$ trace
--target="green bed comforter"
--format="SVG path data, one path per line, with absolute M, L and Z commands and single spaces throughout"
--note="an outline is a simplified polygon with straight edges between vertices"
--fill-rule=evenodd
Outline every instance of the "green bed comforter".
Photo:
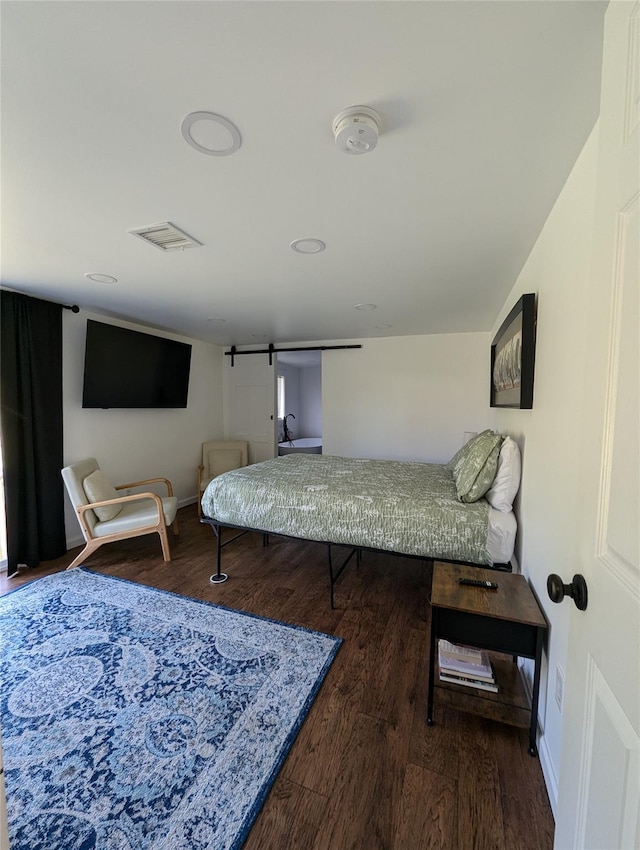
M 491 565 L 487 547 L 489 505 L 484 499 L 467 505 L 458 501 L 452 473 L 445 465 L 349 458 L 301 453 L 280 457 L 222 474 L 209 484 L 201 501 L 204 515 L 221 523 L 312 540 L 372 548 L 437 559 L 458 560 Z

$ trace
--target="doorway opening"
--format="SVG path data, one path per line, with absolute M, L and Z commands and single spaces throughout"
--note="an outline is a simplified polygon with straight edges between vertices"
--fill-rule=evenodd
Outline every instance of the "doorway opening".
M 322 379 L 321 350 L 306 350 L 304 351 L 278 352 L 276 362 L 278 403 L 277 426 L 278 454 L 285 454 L 295 450 L 321 452 L 322 448 Z

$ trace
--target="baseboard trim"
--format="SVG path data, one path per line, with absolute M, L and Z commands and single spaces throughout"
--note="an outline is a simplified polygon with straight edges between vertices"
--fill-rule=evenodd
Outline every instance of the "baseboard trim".
M 540 735 L 538 739 L 538 750 L 541 767 L 553 816 L 555 822 L 556 818 L 558 791 L 558 780 L 547 744 L 545 735 Z
M 556 819 L 556 813 L 558 790 L 558 781 L 544 732 L 544 725 L 538 712 L 538 729 L 536 742 L 538 750 L 538 755 L 554 820 Z M 519 671 L 525 691 L 530 702 L 532 695 L 532 681 L 528 673 L 533 674 L 533 661 L 529 659 L 519 659 Z

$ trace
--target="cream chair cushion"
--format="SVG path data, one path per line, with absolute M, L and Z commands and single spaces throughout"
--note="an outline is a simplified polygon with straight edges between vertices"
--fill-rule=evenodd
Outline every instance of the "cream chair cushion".
M 199 478 L 200 492 L 204 492 L 208 484 L 216 477 L 224 473 L 247 466 L 248 460 L 248 442 L 240 440 L 211 440 L 202 444 L 202 470 Z
M 118 493 L 99 468 L 83 479 L 83 489 L 90 503 L 104 501 L 117 498 Z M 99 521 L 108 521 L 113 519 L 122 511 L 122 503 L 110 506 L 104 506 L 93 509 Z
M 158 514 L 155 502 L 150 499 L 126 503 L 122 506 L 116 517 L 107 521 L 98 521 L 94 527 L 93 534 L 97 538 L 109 535 L 130 532 L 141 526 L 149 526 L 157 522 Z M 178 499 L 174 496 L 162 497 L 162 507 L 166 524 L 171 525 L 175 519 L 178 508 Z
M 226 472 L 240 468 L 247 463 L 244 459 L 242 450 L 238 448 L 217 448 L 209 451 L 207 459 L 207 472 L 211 479 Z

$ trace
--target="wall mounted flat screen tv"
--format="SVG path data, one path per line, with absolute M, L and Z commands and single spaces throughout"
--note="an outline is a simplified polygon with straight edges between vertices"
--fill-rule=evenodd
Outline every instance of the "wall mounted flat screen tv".
M 173 340 L 87 319 L 82 408 L 186 408 L 190 369 L 191 345 Z

